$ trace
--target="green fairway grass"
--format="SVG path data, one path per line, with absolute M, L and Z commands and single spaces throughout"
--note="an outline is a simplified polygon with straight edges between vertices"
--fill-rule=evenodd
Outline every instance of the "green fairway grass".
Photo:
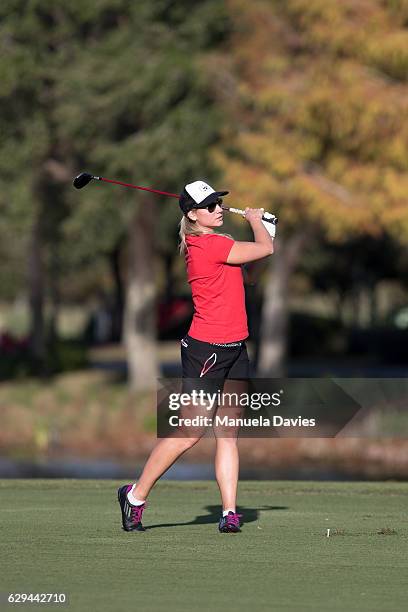
M 241 534 L 219 534 L 216 528 L 220 510 L 218 490 L 214 482 L 160 482 L 153 490 L 144 517 L 145 533 L 122 532 L 116 492 L 120 482 L 71 480 L 0 480 L 1 557 L 0 592 L 66 592 L 70 606 L 45 605 L 46 609 L 114 611 L 268 610 L 285 611 L 374 611 L 399 612 L 407 609 L 408 555 L 407 483 L 241 482 L 239 491 L 240 511 L 244 514 L 245 524 Z M 27 604 L 17 608 L 32 609 L 32 605 Z

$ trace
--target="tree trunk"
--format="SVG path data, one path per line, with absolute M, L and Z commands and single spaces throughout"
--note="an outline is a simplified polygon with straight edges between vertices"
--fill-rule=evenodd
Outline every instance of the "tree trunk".
M 50 252 L 49 281 L 49 286 L 50 308 L 48 324 L 48 343 L 51 350 L 55 351 L 58 340 L 58 327 L 60 308 L 61 299 L 59 287 L 60 272 L 59 249 L 56 241 L 51 245 Z
M 124 291 L 122 278 L 120 261 L 121 251 L 119 244 L 118 243 L 109 255 L 109 259 L 112 276 L 114 283 L 114 300 L 112 312 L 112 341 L 118 341 L 122 337 L 124 302 Z
M 265 290 L 262 314 L 260 335 L 259 356 L 257 371 L 257 376 L 267 378 L 284 376 L 287 350 L 288 322 L 288 289 L 290 276 L 297 263 L 302 248 L 306 240 L 306 235 L 303 233 L 294 235 L 282 244 L 279 239 L 275 239 L 275 251 L 272 257 L 272 264 L 269 270 L 268 278 Z
M 28 257 L 28 277 L 29 297 L 30 319 L 30 350 L 36 371 L 40 374 L 44 374 L 46 352 L 44 322 L 44 268 L 42 248 L 42 242 L 41 211 L 38 211 L 32 225 Z
M 155 283 L 154 223 L 154 203 L 147 201 L 140 205 L 132 220 L 129 233 L 128 264 L 124 326 L 124 341 L 127 353 L 128 374 L 130 388 L 134 391 L 155 387 L 158 374 L 158 369 L 156 345 L 156 287 Z

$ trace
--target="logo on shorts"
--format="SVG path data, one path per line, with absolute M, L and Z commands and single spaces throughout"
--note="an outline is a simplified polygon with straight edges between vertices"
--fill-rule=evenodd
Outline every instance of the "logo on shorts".
M 203 377 L 215 364 L 217 360 L 217 356 L 214 352 L 205 362 L 201 371 L 200 376 L 201 377 Z
M 188 343 L 186 342 L 184 338 L 181 340 L 181 344 L 185 347 L 188 347 Z

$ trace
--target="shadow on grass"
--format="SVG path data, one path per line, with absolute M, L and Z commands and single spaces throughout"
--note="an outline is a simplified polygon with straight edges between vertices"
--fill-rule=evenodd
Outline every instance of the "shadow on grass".
M 221 509 L 220 505 L 210 505 L 205 507 L 207 514 L 199 515 L 189 522 L 171 523 L 164 523 L 146 526 L 145 531 L 156 528 L 175 527 L 218 523 L 221 513 Z M 287 510 L 288 506 L 264 506 L 260 508 L 251 508 L 242 506 L 238 506 L 237 512 L 243 515 L 243 524 L 250 523 L 258 520 L 260 511 L 272 511 Z

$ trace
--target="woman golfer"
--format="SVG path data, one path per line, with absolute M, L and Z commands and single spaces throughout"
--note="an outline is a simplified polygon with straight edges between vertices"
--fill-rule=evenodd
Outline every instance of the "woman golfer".
M 218 234 L 213 230 L 223 225 L 222 198 L 228 191 L 217 192 L 208 184 L 200 180 L 186 185 L 178 201 L 184 216 L 180 223 L 180 252 L 185 255 L 188 280 L 191 286 L 194 314 L 188 334 L 181 341 L 183 389 L 197 388 L 197 382 L 201 381 L 200 388 L 215 382 L 235 383 L 249 378 L 249 362 L 245 342 L 248 335 L 242 265 L 267 257 L 273 253 L 273 243 L 274 227 L 262 221 L 263 209 L 246 208 L 245 217 L 253 230 L 254 242 L 234 241 L 231 237 Z M 189 429 L 160 440 L 151 453 L 137 483 L 123 486 L 118 489 L 118 500 L 121 508 L 123 529 L 127 531 L 143 531 L 142 516 L 149 493 L 155 483 L 180 456 L 199 441 L 205 430 Z M 223 510 L 219 523 L 219 532 L 240 532 L 240 515 L 236 513 L 236 501 L 239 467 L 237 440 L 238 431 L 224 435 L 214 430 L 216 439 L 215 474 L 221 497 Z

